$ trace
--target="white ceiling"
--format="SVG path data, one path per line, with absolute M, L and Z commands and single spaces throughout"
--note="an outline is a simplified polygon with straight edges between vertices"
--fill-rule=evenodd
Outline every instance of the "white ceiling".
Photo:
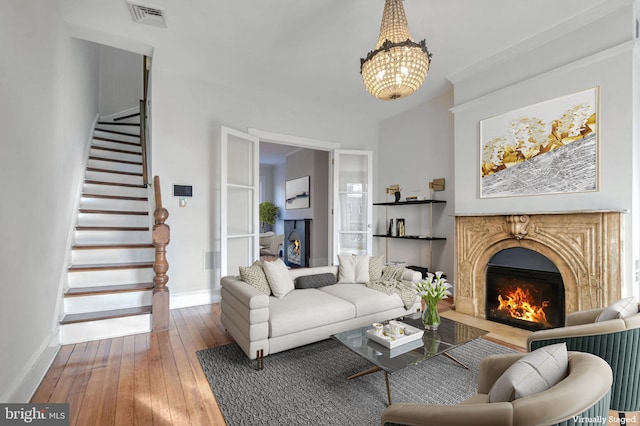
M 358 111 L 381 120 L 420 104 L 451 89 L 447 76 L 519 43 L 610 0 L 405 0 L 404 4 L 411 33 L 416 41 L 424 38 L 433 56 L 432 66 L 423 87 L 410 97 L 394 101 L 379 101 L 365 91 L 359 73 L 359 62 L 376 44 L 384 4 L 383 0 L 238 0 L 224 1 L 202 0 L 143 0 L 146 4 L 164 8 L 168 28 L 160 28 L 134 23 L 124 0 L 59 0 L 63 17 L 77 34 L 92 34 L 93 41 L 110 40 L 123 44 L 132 39 L 153 46 L 164 68 L 179 74 L 191 73 L 196 78 L 266 98 L 292 100 L 300 98 L 331 108 Z

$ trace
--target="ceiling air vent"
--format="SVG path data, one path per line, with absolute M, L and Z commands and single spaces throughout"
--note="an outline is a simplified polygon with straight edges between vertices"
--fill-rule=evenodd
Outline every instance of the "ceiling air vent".
M 127 0 L 127 4 L 131 13 L 134 22 L 150 25 L 161 27 L 167 27 L 164 14 L 164 9 L 153 5 Z

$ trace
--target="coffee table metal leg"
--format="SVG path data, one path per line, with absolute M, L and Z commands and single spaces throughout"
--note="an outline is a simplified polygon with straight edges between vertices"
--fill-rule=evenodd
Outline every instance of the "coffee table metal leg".
M 375 366 L 366 370 L 359 372 L 347 377 L 350 380 L 355 378 L 360 377 L 377 372 L 382 371 L 380 367 Z M 386 387 L 388 399 L 388 405 L 391 405 L 392 403 L 390 391 L 390 386 L 388 374 L 385 370 L 384 372 L 385 376 Z
M 468 370 L 470 370 L 470 368 L 466 365 L 448 353 L 446 352 L 442 353 L 442 354 L 455 362 L 461 366 Z

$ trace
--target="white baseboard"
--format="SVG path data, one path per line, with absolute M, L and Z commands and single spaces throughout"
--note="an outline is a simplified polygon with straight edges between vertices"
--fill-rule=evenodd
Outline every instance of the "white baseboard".
M 53 362 L 57 354 L 60 347 L 58 333 L 54 334 L 49 334 L 40 348 L 26 364 L 23 370 L 16 377 L 12 385 L 0 395 L 0 402 L 5 403 L 28 403 L 37 389 Z
M 203 290 L 194 292 L 180 293 L 171 293 L 170 298 L 170 309 L 175 309 L 209 304 L 218 303 L 221 301 L 220 289 L 213 289 L 209 290 Z

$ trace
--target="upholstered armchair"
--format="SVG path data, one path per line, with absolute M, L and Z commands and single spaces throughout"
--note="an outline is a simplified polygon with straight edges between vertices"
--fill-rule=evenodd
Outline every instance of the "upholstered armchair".
M 524 426 L 590 424 L 586 420 L 582 423 L 575 422 L 574 415 L 578 419 L 596 418 L 607 419 L 612 379 L 611 369 L 606 362 L 594 355 L 577 352 L 568 352 L 569 367 L 567 376 L 553 387 L 538 393 L 508 402 L 488 402 L 491 387 L 508 368 L 526 354 L 491 355 L 482 360 L 479 369 L 478 394 L 457 405 L 401 404 L 393 404 L 384 411 L 382 417 L 382 424 L 386 426 L 401 425 L 441 426 L 445 425 L 460 426 L 490 426 L 517 425 Z
M 527 340 L 528 351 L 532 351 L 546 345 L 565 342 L 568 350 L 592 353 L 604 359 L 611 366 L 613 373 L 613 381 L 610 408 L 621 413 L 640 411 L 640 313 L 632 314 L 624 318 L 617 318 L 600 321 L 596 321 L 605 309 L 594 309 L 586 311 L 577 312 L 567 315 L 565 327 L 538 331 L 531 334 Z
M 267 232 L 260 235 L 260 255 L 274 256 L 278 257 L 279 255 L 280 249 L 283 244 L 284 240 L 284 234 L 276 234 L 272 232 Z

